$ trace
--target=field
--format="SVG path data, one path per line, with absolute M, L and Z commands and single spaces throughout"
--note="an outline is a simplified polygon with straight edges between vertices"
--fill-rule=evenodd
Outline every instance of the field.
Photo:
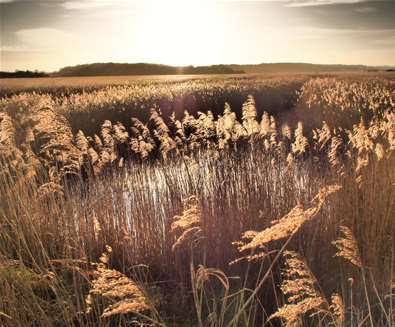
M 0 81 L 0 325 L 9 326 L 373 326 L 393 326 L 395 322 L 395 75 L 351 74 L 320 74 L 159 77 L 61 78 Z

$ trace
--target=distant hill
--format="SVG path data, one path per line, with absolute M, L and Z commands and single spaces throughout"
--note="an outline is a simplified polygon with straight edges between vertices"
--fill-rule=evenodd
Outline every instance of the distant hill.
M 361 65 L 326 65 L 320 64 L 298 63 L 261 63 L 263 64 L 251 65 L 230 65 L 227 66 L 235 70 L 241 70 L 247 73 L 305 73 L 324 72 L 328 72 L 361 71 L 376 71 L 385 70 L 391 67 L 373 67 Z
M 156 64 L 136 63 L 137 64 L 117 63 L 96 63 L 92 64 L 88 64 L 66 67 L 61 69 L 53 75 L 57 76 L 97 76 L 120 75 L 164 75 L 187 74 L 229 74 L 244 73 L 241 71 L 235 70 L 225 65 L 202 66 L 196 67 L 192 66 L 178 67 Z
M 43 72 L 34 71 L 30 71 L 26 70 L 26 71 L 5 72 L 0 71 L 0 78 L 27 78 L 44 77 L 48 77 L 49 75 Z
M 94 63 L 81 65 L 65 67 L 49 75 L 43 72 L 33 71 L 0 72 L 0 78 L 36 77 L 55 76 L 65 77 L 68 76 L 101 76 L 134 75 L 180 75 L 184 74 L 188 75 L 201 74 L 241 74 L 245 73 L 256 74 L 265 73 L 269 74 L 282 73 L 306 73 L 358 71 L 372 72 L 385 71 L 390 72 L 394 70 L 394 67 L 386 66 L 379 67 L 359 65 L 327 65 L 303 63 L 266 63 L 250 65 L 238 65 L 234 64 L 230 65 L 194 66 L 184 66 L 178 67 L 158 64 L 138 63 Z
M 58 76 L 98 76 L 121 75 L 164 75 L 187 74 L 230 74 L 253 73 L 305 73 L 347 71 L 385 71 L 394 67 L 373 67 L 361 65 L 327 65 L 303 63 L 265 63 L 253 65 L 223 65 L 201 66 L 190 66 L 178 67 L 158 64 L 136 63 L 131 64 L 125 63 L 95 63 L 66 67 L 51 75 Z

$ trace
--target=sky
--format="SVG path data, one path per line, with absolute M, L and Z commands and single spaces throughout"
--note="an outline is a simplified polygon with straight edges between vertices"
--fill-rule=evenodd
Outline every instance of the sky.
M 100 62 L 144 62 L 174 65 L 253 64 L 268 62 L 305 62 L 323 64 L 395 65 L 395 0 L 258 0 L 254 1 L 240 0 L 46 0 L 0 0 L 0 71 L 12 71 L 19 69 L 40 70 L 50 72 L 71 65 Z

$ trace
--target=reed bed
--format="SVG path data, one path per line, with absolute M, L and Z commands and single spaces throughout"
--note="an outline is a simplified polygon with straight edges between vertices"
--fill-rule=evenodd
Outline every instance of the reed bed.
M 301 87 L 297 101 L 286 113 L 272 109 L 260 110 L 255 94 L 244 95 L 239 108 L 224 103 L 221 111 L 184 112 L 181 117 L 165 111 L 158 105 L 146 108 L 146 121 L 128 111 L 130 124 L 126 125 L 110 116 L 102 120 L 97 134 L 89 134 L 89 129 L 74 130 L 71 118 L 58 105 L 64 101 L 49 94 L 24 94 L 2 100 L 0 115 L 0 157 L 1 163 L 0 208 L 0 322 L 7 326 L 76 326 L 149 325 L 166 326 L 185 325 L 208 326 L 355 326 L 392 326 L 395 318 L 393 309 L 395 210 L 395 122 L 393 84 L 387 80 L 353 80 L 338 77 L 330 79 L 310 79 Z M 135 92 L 127 86 L 78 95 L 87 103 L 100 101 L 94 112 L 107 106 L 116 92 Z M 330 118 L 342 103 L 349 105 L 339 113 L 352 116 L 352 120 Z M 104 92 L 109 98 L 105 101 L 96 92 Z M 191 94 L 196 84 L 189 84 Z M 76 110 L 69 102 L 69 111 Z

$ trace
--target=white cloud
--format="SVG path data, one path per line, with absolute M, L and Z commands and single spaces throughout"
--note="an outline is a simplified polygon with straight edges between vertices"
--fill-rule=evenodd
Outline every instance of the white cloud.
M 34 28 L 32 29 L 22 29 L 13 33 L 13 43 L 2 44 L 0 50 L 2 61 L 1 65 L 3 70 L 26 69 L 37 69 L 47 71 L 53 71 L 65 65 L 70 65 L 78 63 L 85 44 L 87 40 L 80 36 L 60 29 L 48 28 Z
M 86 10 L 90 9 L 110 7 L 119 6 L 132 6 L 136 4 L 143 4 L 159 2 L 162 3 L 165 1 L 169 2 L 180 1 L 182 0 L 71 0 L 61 3 L 60 5 L 67 10 Z M 214 0 L 184 0 L 187 1 L 216 1 Z
M 220 2 L 224 3 L 229 2 L 251 2 L 249 1 L 258 2 L 280 2 L 285 3 L 289 6 L 293 7 L 312 6 L 335 4 L 352 4 L 370 1 L 380 1 L 378 0 L 199 0 L 183 0 L 187 2 L 189 1 L 192 2 L 194 1 L 199 2 L 203 1 L 208 2 Z M 59 5 L 68 10 L 78 10 L 89 9 L 108 6 L 120 4 L 141 3 L 155 3 L 155 1 L 162 2 L 166 0 L 71 0 L 69 1 L 63 2 Z M 0 4 L 5 3 L 15 2 L 17 0 L 0 0 Z M 167 0 L 168 1 L 176 1 L 174 0 Z
M 81 10 L 99 8 L 120 5 L 146 4 L 149 3 L 154 4 L 155 2 L 162 3 L 167 1 L 169 3 L 181 1 L 184 3 L 193 2 L 220 3 L 224 3 L 251 2 L 249 1 L 258 2 L 263 2 L 282 3 L 290 7 L 296 7 L 315 6 L 337 4 L 355 4 L 364 2 L 372 0 L 72 0 L 61 3 L 61 6 L 68 10 Z M 0 0 L 1 1 L 14 1 L 12 0 Z M 379 0 L 373 0 L 374 2 Z
M 63 3 L 62 6 L 63 7 L 68 10 L 76 10 L 91 9 L 100 7 L 104 7 L 113 4 L 111 1 L 105 0 L 86 0 L 84 1 L 68 1 Z
M 61 49 L 66 48 L 73 45 L 73 48 L 81 42 L 81 38 L 77 35 L 56 29 L 48 28 L 37 28 L 33 29 L 26 29 L 18 30 L 15 34 L 18 40 L 18 44 L 14 48 L 20 48 L 27 49 L 30 51 L 48 51 Z
M 12 45 L 1 45 L 0 50 L 4 52 L 27 52 L 32 50 L 28 47 L 21 45 L 14 46 Z
M 355 4 L 365 2 L 369 0 L 289 0 L 287 1 L 287 6 L 292 7 L 297 7 L 316 6 L 325 5 L 344 4 Z

